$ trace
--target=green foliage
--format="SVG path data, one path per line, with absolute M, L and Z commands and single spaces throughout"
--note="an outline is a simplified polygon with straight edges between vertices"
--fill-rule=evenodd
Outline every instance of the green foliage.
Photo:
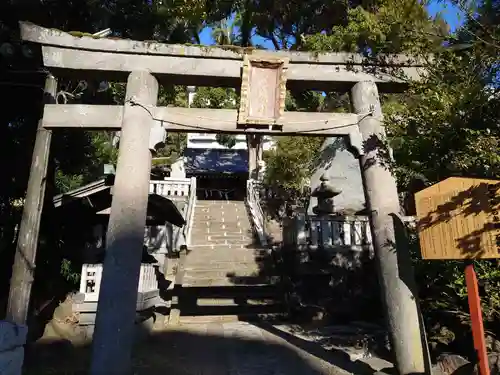
M 198 108 L 229 109 L 236 109 L 239 105 L 239 98 L 237 95 L 235 90 L 231 88 L 209 87 L 199 87 L 196 89 L 196 93 L 193 100 L 192 107 Z
M 281 187 L 283 189 L 291 191 L 296 190 L 300 190 L 304 185 L 314 169 L 320 149 L 324 139 L 320 137 L 286 136 L 275 137 L 275 148 L 269 151 L 264 154 L 264 160 L 266 163 L 266 171 L 264 179 L 265 184 L 269 186 Z
M 198 87 L 192 103 L 192 107 L 199 108 L 228 109 L 236 109 L 239 105 L 239 97 L 234 89 L 230 88 L 204 87 Z M 226 147 L 231 148 L 236 144 L 236 139 L 234 135 L 228 134 L 217 134 L 216 139 L 218 143 Z
M 269 187 L 279 187 L 288 191 L 301 190 L 305 183 L 311 176 L 317 164 L 320 150 L 324 140 L 324 137 L 284 136 L 282 137 L 274 137 L 275 144 L 275 148 L 264 153 L 264 160 L 266 163 L 266 170 L 264 179 L 264 183 Z M 346 112 L 348 107 L 348 99 L 346 95 L 335 93 L 329 93 L 324 97 L 322 93 L 309 90 L 295 93 L 287 92 L 285 104 L 287 111 L 315 111 Z
M 339 51 L 360 52 L 371 55 L 389 52 L 395 53 L 400 52 L 421 52 L 439 46 L 447 32 L 445 23 L 439 18 L 433 21 L 429 17 L 423 3 L 415 0 L 382 0 L 375 6 L 357 6 L 346 11 L 346 22 L 333 26 L 331 33 L 312 34 L 305 37 L 304 49 L 316 51 Z
M 470 344 L 470 320 L 467 294 L 464 271 L 465 266 L 463 261 L 425 261 L 420 259 L 418 240 L 415 233 L 410 234 L 410 243 L 413 253 L 416 281 L 419 289 L 420 305 L 427 328 L 428 340 L 433 348 L 440 344 L 445 346 L 450 344 L 459 352 L 463 352 L 464 347 Z M 496 260 L 487 260 L 483 261 L 473 261 L 479 284 L 483 317 L 486 331 L 494 334 L 500 330 L 500 299 L 497 292 L 500 285 L 500 263 Z
M 184 6 L 175 6 L 170 2 L 162 1 L 163 7 L 156 0 L 152 3 L 121 0 L 110 2 L 97 2 L 92 0 L 64 1 L 55 0 L 47 2 L 32 2 L 29 7 L 19 1 L 3 2 L 0 6 L 0 41 L 18 40 L 18 20 L 27 20 L 43 26 L 67 31 L 76 30 L 83 34 L 92 33 L 110 27 L 117 36 L 142 40 L 160 40 L 180 43 L 199 42 L 198 31 L 203 22 L 202 2 L 185 2 Z M 34 140 L 41 109 L 45 74 L 37 59 L 28 60 L 20 58 L 12 61 L 0 60 L 0 91 L 4 100 L 0 117 L 0 145 L 7 155 L 15 155 L 14 161 L 5 157 L 1 163 L 3 177 L 0 186 L 0 274 L 4 277 L 0 281 L 0 302 L 8 291 L 10 270 L 14 252 L 16 227 L 19 223 L 21 207 L 15 206 L 13 202 L 21 202 L 25 194 Z M 99 177 L 100 166 L 104 163 L 114 163 L 117 155 L 111 141 L 113 134 L 63 131 L 53 133 L 51 156 L 55 162 L 50 167 L 50 175 L 54 172 L 55 182 L 50 178 L 47 182 L 48 186 L 47 195 L 70 190 Z M 41 284 L 39 278 L 50 275 L 41 269 L 54 270 L 57 274 L 62 273 L 67 279 L 71 279 L 70 273 L 66 272 L 67 266 L 54 251 L 39 251 L 40 258 L 36 263 L 44 266 L 37 268 L 36 288 L 42 287 L 34 291 L 37 299 L 44 295 L 53 295 L 55 291 L 52 284 L 44 280 Z M 86 103 L 99 104 L 123 103 L 124 84 L 111 84 L 111 88 L 105 93 L 98 93 L 89 86 L 79 99 Z M 173 99 L 175 89 L 165 90 L 164 100 L 178 104 L 182 99 Z M 58 88 L 70 91 L 71 82 L 60 78 Z M 43 226 L 41 236 L 50 235 L 51 229 Z
M 385 106 L 388 132 L 393 147 L 397 165 L 396 170 L 402 187 L 407 186 L 415 176 L 424 176 L 427 181 L 431 183 L 441 180 L 451 175 L 476 176 L 495 178 L 500 174 L 500 156 L 497 151 L 500 147 L 500 132 L 499 121 L 500 107 L 497 90 L 486 86 L 484 71 L 479 60 L 470 52 L 456 53 L 448 51 L 435 56 L 436 61 L 428 67 L 430 73 L 427 79 L 411 85 L 406 101 L 397 103 L 389 103 Z M 497 75 L 496 68 L 489 67 L 490 74 Z

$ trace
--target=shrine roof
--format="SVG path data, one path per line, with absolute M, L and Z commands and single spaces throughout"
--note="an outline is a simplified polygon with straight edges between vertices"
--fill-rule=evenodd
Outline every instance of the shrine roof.
M 103 178 L 71 191 L 53 197 L 54 207 L 59 208 L 72 204 L 84 204 L 92 208 L 96 214 L 109 214 L 111 205 L 111 196 L 112 181 L 108 178 Z M 148 217 L 153 217 L 159 220 L 167 221 L 181 228 L 185 224 L 185 220 L 181 212 L 185 205 L 185 201 L 175 201 L 161 195 L 150 193 L 148 199 Z
M 187 173 L 193 174 L 196 173 L 244 173 L 248 172 L 248 151 L 244 149 L 243 150 L 211 149 L 203 149 L 193 148 L 184 150 L 184 155 L 186 158 L 185 168 Z

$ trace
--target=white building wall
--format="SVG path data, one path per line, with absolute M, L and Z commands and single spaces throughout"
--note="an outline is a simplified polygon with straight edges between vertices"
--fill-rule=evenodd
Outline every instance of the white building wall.
M 216 134 L 210 133 L 188 133 L 187 138 L 187 148 L 202 149 L 229 149 L 225 146 L 220 144 L 216 141 Z M 244 134 L 240 134 L 236 136 L 236 144 L 230 149 L 235 150 L 247 150 L 246 136 Z M 274 146 L 274 142 L 271 138 L 266 136 L 264 139 L 263 150 L 269 150 Z

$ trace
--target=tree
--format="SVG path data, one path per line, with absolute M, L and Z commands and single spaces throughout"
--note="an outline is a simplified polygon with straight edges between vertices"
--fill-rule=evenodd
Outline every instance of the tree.
M 427 186 L 453 175 L 500 179 L 500 120 L 500 90 L 498 84 L 499 73 L 497 40 L 500 28 L 497 21 L 500 13 L 497 2 L 483 2 L 458 31 L 448 39 L 447 49 L 438 51 L 427 67 L 429 73 L 426 79 L 412 83 L 409 92 L 398 102 L 389 99 L 385 105 L 389 141 L 393 145 L 395 160 L 395 169 L 401 189 L 408 189 L 415 178 L 421 179 Z M 423 309 L 431 341 L 439 341 L 462 347 L 470 340 L 467 299 L 461 262 L 426 262 L 418 259 L 418 247 L 415 251 L 415 262 Z M 500 326 L 499 302 L 496 290 L 500 284 L 500 277 L 497 261 L 479 261 L 474 263 L 482 289 L 482 305 L 486 329 L 497 333 Z
M 341 12 L 329 29 L 298 33 L 310 26 L 302 18 L 306 11 L 299 16 L 289 18 L 273 30 L 273 35 L 261 28 L 260 32 L 271 38 L 286 34 L 282 42 L 277 39 L 276 45 L 288 44 L 293 48 L 322 52 L 329 51 L 345 51 L 358 52 L 375 59 L 382 53 L 405 52 L 422 58 L 433 52 L 435 58 L 427 62 L 428 77 L 419 82 L 410 82 L 410 90 L 404 94 L 382 96 L 388 134 L 388 140 L 394 151 L 394 162 L 390 164 L 395 171 L 401 191 L 409 190 L 417 178 L 427 185 L 453 175 L 500 178 L 499 152 L 500 144 L 498 64 L 499 1 L 486 1 L 475 7 L 466 24 L 454 35 L 448 34 L 447 27 L 442 18 L 431 19 L 421 2 L 384 0 L 365 4 L 359 3 Z M 431 341 L 444 340 L 442 332 L 446 327 L 456 337 L 457 347 L 464 346 L 461 335 L 469 330 L 465 325 L 468 314 L 463 274 L 460 262 L 426 262 L 419 260 L 417 238 L 413 234 L 414 258 L 423 311 Z M 307 166 L 313 164 L 316 154 L 312 151 L 308 153 L 299 140 L 279 139 L 276 150 L 268 160 L 268 183 L 279 183 L 296 189 L 307 173 Z M 497 332 L 500 320 L 497 312 L 500 305 L 494 289 L 500 282 L 496 262 L 477 262 L 479 276 L 489 293 L 483 297 L 486 325 Z M 310 102 L 312 108 L 323 107 L 313 94 L 304 96 L 313 100 L 301 104 L 298 96 L 294 94 L 287 105 L 306 109 Z M 345 108 L 347 103 L 337 95 L 327 101 Z M 279 15 L 269 12 L 268 17 L 278 19 Z M 320 7 L 317 1 L 307 4 Z M 280 8 L 280 2 L 272 4 Z
M 33 144 L 42 103 L 45 72 L 39 64 L 39 51 L 33 50 L 33 57 L 22 55 L 18 32 L 18 20 L 27 20 L 49 28 L 92 33 L 110 26 L 117 36 L 139 39 L 150 39 L 167 40 L 184 43 L 193 42 L 202 23 L 200 2 L 191 2 L 189 7 L 172 7 L 173 11 L 166 13 L 154 3 L 131 0 L 119 0 L 103 2 L 84 0 L 78 2 L 53 0 L 49 2 L 31 1 L 28 7 L 26 2 L 13 1 L 0 4 L 0 43 L 2 56 L 0 56 L 0 91 L 5 99 L 0 116 L 0 144 L 7 155 L 15 155 L 15 162 L 5 157 L 1 163 L 3 176 L 0 186 L 0 262 L 3 276 L 0 303 L 9 287 L 8 281 L 14 253 L 16 226 L 19 222 L 27 182 Z M 66 191 L 99 177 L 98 168 L 102 163 L 113 162 L 117 151 L 112 147 L 111 134 L 67 131 L 54 132 L 52 142 L 50 174 L 55 176 L 48 181 L 48 201 L 58 191 Z M 99 82 L 86 82 L 84 89 L 78 82 L 60 79 L 58 89 L 72 93 L 78 87 L 78 96 L 70 99 L 87 103 L 100 104 L 111 104 L 121 97 L 123 85 L 113 83 L 105 93 L 97 90 Z M 45 273 L 61 267 L 62 258 L 49 245 L 40 245 L 37 280 Z M 36 285 L 46 289 L 37 293 L 50 295 L 53 291 L 47 283 L 37 281 Z M 53 230 L 45 225 L 40 236 L 47 237 Z M 58 285 L 55 274 L 53 281 Z M 51 220 L 44 220 L 47 225 Z
M 238 105 L 239 100 L 234 89 L 230 88 L 202 87 L 198 87 L 193 101 L 192 106 L 196 108 L 232 109 L 236 109 Z M 236 144 L 236 139 L 234 135 L 217 133 L 216 138 L 218 143 L 226 147 L 231 148 Z

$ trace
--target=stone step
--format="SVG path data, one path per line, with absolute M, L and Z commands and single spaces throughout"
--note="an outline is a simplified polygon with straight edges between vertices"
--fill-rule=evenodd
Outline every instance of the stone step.
M 204 267 L 208 267 L 214 265 L 218 263 L 229 266 L 231 264 L 254 264 L 269 261 L 270 263 L 273 259 L 269 256 L 265 255 L 243 254 L 244 255 L 233 254 L 217 254 L 213 255 L 201 254 L 195 254 L 197 255 L 189 254 L 193 256 L 186 262 L 186 267 L 194 267 L 194 265 L 203 265 Z
M 253 276 L 258 275 L 261 270 L 257 266 L 253 268 L 234 268 L 211 270 L 186 270 L 184 277 L 184 279 L 186 282 L 193 279 L 222 279 L 229 278 L 233 276 L 237 277 L 240 276 Z
M 276 298 L 281 296 L 281 292 L 276 286 L 263 284 L 265 285 L 238 285 L 206 287 L 182 287 L 180 290 L 180 295 L 184 298 L 192 299 L 207 298 L 223 299 L 240 297 L 249 298 L 258 298 L 262 299 L 267 298 Z
M 200 271 L 223 270 L 232 270 L 239 269 L 244 270 L 249 269 L 253 269 L 257 267 L 254 260 L 246 262 L 227 262 L 223 261 L 210 263 L 201 261 L 193 262 L 189 261 L 187 265 L 183 268 L 186 272 L 191 271 Z
M 226 217 L 231 217 L 248 218 L 248 215 L 246 211 L 231 209 L 226 211 L 222 210 L 211 210 L 206 212 L 204 211 L 195 211 L 194 213 L 194 217 L 196 218 L 207 217 L 205 218 Z
M 248 244 L 230 244 L 226 245 L 204 244 L 199 245 L 201 244 L 194 245 L 192 244 L 189 246 L 189 250 L 198 252 L 203 251 L 214 250 L 222 247 L 233 250 L 237 249 L 241 250 L 246 249 L 248 250 Z
M 208 315 L 194 316 L 181 316 L 177 324 L 181 325 L 186 327 L 182 329 L 191 329 L 188 327 L 192 327 L 205 326 L 206 324 L 210 324 L 217 323 L 215 324 L 236 323 L 243 324 L 243 322 L 261 321 L 263 319 L 271 319 L 278 322 L 283 321 L 283 322 L 287 321 L 285 312 L 280 312 L 276 313 L 252 314 L 215 315 L 213 316 Z
M 248 221 L 248 215 L 244 212 L 225 212 L 221 212 L 201 213 L 195 213 L 193 217 L 195 221 L 198 220 L 216 220 L 218 219 L 227 221 L 234 220 Z
M 188 255 L 187 260 L 189 262 L 201 256 L 204 257 L 204 261 L 232 261 L 226 257 L 228 257 L 236 259 L 236 261 L 242 261 L 244 257 L 251 257 L 251 259 L 266 257 L 271 257 L 272 253 L 266 249 L 261 249 L 253 247 L 250 248 L 246 247 L 241 247 L 230 245 L 221 245 L 212 247 L 211 245 L 205 246 L 199 245 L 192 250 Z
M 229 232 L 225 232 L 222 234 L 218 234 L 212 233 L 206 236 L 209 240 L 225 240 L 223 239 L 230 240 L 234 239 L 237 240 L 251 240 L 254 238 L 251 236 L 249 236 L 245 234 L 237 233 L 232 233 L 228 231 Z
M 201 306 L 192 306 L 185 308 L 181 308 L 180 322 L 183 324 L 188 321 L 194 322 L 194 317 L 198 317 L 197 321 L 218 322 L 232 322 L 235 316 L 242 320 L 246 321 L 265 316 L 269 317 L 273 315 L 282 314 L 286 311 L 283 304 L 275 303 L 276 304 L 252 305 L 235 305 Z
M 207 233 L 201 232 L 201 229 L 196 229 L 196 233 L 195 231 L 192 232 L 192 238 L 195 232 L 196 234 L 197 232 L 198 236 L 201 236 L 205 237 L 208 236 L 218 236 L 222 237 L 226 236 L 239 237 L 253 237 L 252 233 L 253 232 L 249 229 L 229 228 L 214 228 Z
M 244 206 L 231 206 L 227 205 L 229 206 L 213 206 L 199 207 L 195 207 L 194 213 L 197 214 L 208 214 L 216 212 L 224 212 L 228 214 L 233 213 L 238 213 L 243 214 L 247 213 L 247 208 Z
M 216 245 L 214 246 L 223 245 L 234 245 L 241 244 L 252 245 L 253 243 L 253 239 L 224 239 L 212 240 L 214 239 L 209 240 L 202 238 L 191 238 L 192 246 L 203 245 Z
M 258 263 L 262 263 L 266 259 L 261 257 L 251 256 L 247 256 L 239 258 L 234 257 L 218 258 L 209 258 L 202 256 L 204 257 L 196 257 L 191 259 L 186 262 L 185 267 L 186 269 L 193 270 L 199 269 L 206 270 L 210 270 L 212 269 L 217 270 L 240 269 L 238 268 L 245 269 L 259 267 Z
M 227 207 L 232 206 L 245 207 L 246 205 L 244 201 L 215 201 L 197 200 L 196 204 L 196 208 L 203 207 Z
M 202 263 L 208 266 L 214 263 L 224 262 L 228 264 L 233 263 L 250 263 L 261 262 L 267 260 L 271 261 L 270 256 L 268 259 L 266 255 L 255 255 L 251 253 L 247 254 L 233 254 L 229 253 L 225 254 L 214 254 L 210 255 L 202 253 L 204 254 L 189 254 L 190 258 L 186 263 L 186 267 L 192 267 L 193 264 L 198 264 Z
M 202 234 L 200 235 L 211 236 L 222 236 L 229 235 L 237 237 L 252 236 L 252 232 L 250 229 L 237 227 L 232 227 L 234 228 L 228 227 L 230 228 L 212 228 L 212 229 L 210 233 Z
M 244 262 L 227 262 L 209 263 L 196 260 L 187 264 L 184 269 L 186 273 L 191 272 L 199 272 L 210 271 L 221 272 L 223 271 L 232 272 L 237 270 L 243 272 L 249 272 L 252 270 L 260 269 L 259 265 L 256 264 L 255 260 Z
M 247 230 L 241 231 L 226 231 L 225 229 L 219 230 L 221 229 L 211 232 L 200 232 L 202 231 L 191 232 L 191 239 L 201 238 L 205 239 L 206 238 L 211 238 L 215 237 L 216 239 L 221 238 L 231 239 L 234 238 L 244 238 L 250 240 L 254 238 L 253 234 Z
M 255 277 L 251 276 L 247 277 L 242 276 L 244 277 L 238 278 L 234 281 L 226 277 L 224 278 L 206 278 L 202 279 L 198 278 L 188 278 L 183 280 L 183 287 L 229 287 L 241 285 L 250 286 L 256 286 L 267 285 L 267 279 L 264 277 Z
M 245 234 L 239 233 L 232 233 L 224 232 L 221 234 L 208 234 L 202 235 L 200 234 L 191 236 L 191 240 L 193 244 L 198 243 L 221 243 L 219 242 L 225 243 L 227 242 L 232 244 L 245 243 L 252 243 L 254 239 L 253 237 Z
M 241 223 L 235 222 L 224 222 L 216 223 L 205 221 L 201 221 L 193 224 L 192 229 L 192 233 L 195 231 L 200 231 L 204 232 L 206 231 L 211 232 L 215 231 L 232 232 L 242 232 L 247 233 L 254 232 L 250 224 Z
M 210 316 L 203 315 L 199 316 L 181 316 L 178 324 L 183 325 L 204 325 L 212 323 L 231 323 L 238 322 L 242 320 L 245 321 L 244 317 L 237 315 L 228 315 Z
M 238 231 L 243 230 L 251 230 L 252 226 L 248 223 L 239 221 L 224 221 L 218 222 L 203 220 L 193 222 L 192 230 L 210 230 L 208 231 L 215 230 L 234 230 Z
M 248 213 L 246 207 L 229 206 L 227 207 L 217 207 L 211 206 L 209 207 L 195 207 L 195 209 L 194 213 L 197 214 L 208 214 L 208 215 L 212 213 L 217 212 L 228 214 L 235 213 L 244 214 Z
M 197 306 L 241 306 L 241 302 L 237 300 L 240 298 L 201 298 L 197 299 Z M 277 300 L 273 299 L 254 299 L 250 298 L 245 300 L 246 304 L 254 306 L 275 304 Z
M 218 225 L 216 226 L 227 225 L 232 225 L 240 227 L 243 226 L 250 226 L 250 221 L 246 218 L 225 217 L 218 215 L 214 217 L 205 217 L 207 216 L 199 217 L 194 217 L 193 226 L 199 226 L 197 225 L 207 226 L 211 226 Z

